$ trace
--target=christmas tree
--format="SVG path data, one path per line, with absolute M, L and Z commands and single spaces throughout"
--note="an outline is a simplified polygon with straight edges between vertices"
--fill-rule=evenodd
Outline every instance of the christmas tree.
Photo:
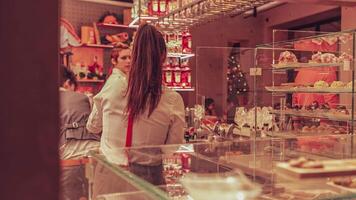
M 235 96 L 240 95 L 247 94 L 248 90 L 248 84 L 244 73 L 241 69 L 239 62 L 239 52 L 237 48 L 233 48 L 228 59 L 227 81 L 228 83 L 228 98 L 232 99 L 237 97 Z

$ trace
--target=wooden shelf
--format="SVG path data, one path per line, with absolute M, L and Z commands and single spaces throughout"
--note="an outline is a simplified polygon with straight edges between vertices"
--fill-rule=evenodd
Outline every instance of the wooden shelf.
M 99 23 L 98 23 L 97 24 L 98 27 L 106 28 L 110 28 L 125 29 L 137 29 L 134 27 L 129 27 L 128 25 L 116 24 Z
M 80 47 L 87 47 L 94 48 L 98 48 L 111 49 L 115 47 L 112 45 L 106 45 L 92 44 L 84 44 Z
M 103 83 L 104 81 L 105 80 L 101 80 L 87 79 L 80 79 L 76 81 L 79 83 Z

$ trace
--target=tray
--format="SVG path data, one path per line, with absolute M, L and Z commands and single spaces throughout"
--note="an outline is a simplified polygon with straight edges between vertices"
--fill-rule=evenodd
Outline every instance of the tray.
M 282 172 L 295 178 L 303 179 L 304 178 L 321 178 L 339 176 L 343 176 L 356 175 L 356 159 L 345 159 L 343 160 L 327 160 L 321 161 L 324 166 L 323 168 L 309 168 L 311 169 L 301 168 L 291 167 L 288 163 L 284 162 L 280 162 L 276 164 L 277 169 Z

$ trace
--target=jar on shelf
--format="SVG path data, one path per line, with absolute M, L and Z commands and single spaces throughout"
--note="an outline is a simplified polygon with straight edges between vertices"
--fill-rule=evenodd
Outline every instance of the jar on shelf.
M 192 51 L 192 37 L 189 31 L 187 30 L 182 33 L 182 52 L 185 53 L 191 53 Z
M 149 3 L 149 10 L 148 8 L 149 12 L 149 15 L 152 16 L 157 16 L 159 13 L 159 0 L 151 0 Z
M 158 15 L 162 16 L 163 15 L 167 14 L 168 2 L 167 0 L 159 0 L 159 11 Z
M 170 58 L 168 58 L 165 63 L 164 65 L 163 72 L 163 81 L 166 86 L 173 86 L 173 80 L 172 63 L 172 59 Z
M 182 84 L 181 77 L 181 70 L 179 62 L 179 59 L 178 58 L 174 58 L 173 67 L 172 65 L 174 72 L 173 70 L 174 80 L 174 84 L 172 85 L 179 87 L 181 87 L 181 82 Z
M 170 0 L 168 4 L 168 12 L 171 12 L 177 9 L 178 7 L 178 1 L 176 0 Z
M 177 34 L 177 41 L 176 45 L 177 43 L 177 48 L 176 52 L 179 53 L 183 52 L 182 51 L 183 40 L 182 39 L 182 34 L 183 33 L 179 32 Z
M 191 87 L 191 70 L 188 63 L 188 60 L 183 60 L 181 64 L 181 83 L 182 81 L 181 86 L 184 87 Z

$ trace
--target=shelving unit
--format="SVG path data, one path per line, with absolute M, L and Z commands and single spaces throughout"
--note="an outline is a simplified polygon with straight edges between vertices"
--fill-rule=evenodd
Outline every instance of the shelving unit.
M 104 80 L 100 80 L 88 79 L 81 79 L 77 80 L 77 82 L 82 83 L 104 83 Z

